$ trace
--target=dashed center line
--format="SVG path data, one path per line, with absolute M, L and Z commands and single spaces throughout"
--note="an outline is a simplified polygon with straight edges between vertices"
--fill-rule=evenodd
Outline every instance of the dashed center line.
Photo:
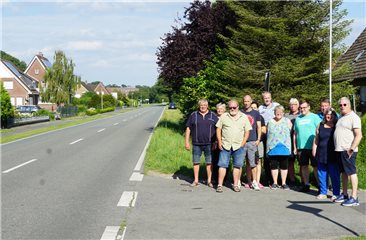
M 135 205 L 136 200 L 138 192 L 128 191 L 124 191 L 117 205 L 119 207 L 134 207 Z
M 127 120 L 128 119 L 123 119 L 123 122 L 126 122 Z
M 102 129 L 101 129 L 97 131 L 98 133 L 104 131 L 106 129 L 104 128 Z
M 114 126 L 119 124 L 120 123 L 115 123 L 113 124 Z
M 141 181 L 143 180 L 143 176 L 145 176 L 139 172 L 133 172 L 133 173 L 130 178 L 129 181 Z
M 14 170 L 30 163 L 39 160 L 37 159 L 34 159 L 30 160 L 22 164 L 16 166 L 7 170 L 6 170 L 1 173 L 8 173 Z
M 74 144 L 83 140 L 83 138 L 82 138 L 80 139 L 79 139 L 70 143 L 70 145 Z
M 101 240 L 115 240 L 117 235 L 120 228 L 119 226 L 106 226 L 106 227 L 103 234 L 101 238 Z

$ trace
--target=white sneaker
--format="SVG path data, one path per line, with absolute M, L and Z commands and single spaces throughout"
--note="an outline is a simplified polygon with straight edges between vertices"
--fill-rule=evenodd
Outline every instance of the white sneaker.
M 252 184 L 252 188 L 257 191 L 260 191 L 260 189 L 256 181 L 253 181 Z

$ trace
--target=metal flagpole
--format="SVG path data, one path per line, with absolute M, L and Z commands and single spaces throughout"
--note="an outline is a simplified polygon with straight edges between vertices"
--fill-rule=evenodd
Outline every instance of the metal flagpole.
M 329 51 L 330 49 L 329 58 L 329 96 L 330 104 L 332 104 L 332 1 L 334 0 L 330 0 L 330 16 L 329 33 Z

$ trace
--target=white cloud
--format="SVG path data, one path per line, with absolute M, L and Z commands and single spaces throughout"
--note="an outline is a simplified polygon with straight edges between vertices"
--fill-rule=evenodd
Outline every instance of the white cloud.
M 103 43 L 99 41 L 71 41 L 66 44 L 66 49 L 73 50 L 98 50 L 103 48 Z

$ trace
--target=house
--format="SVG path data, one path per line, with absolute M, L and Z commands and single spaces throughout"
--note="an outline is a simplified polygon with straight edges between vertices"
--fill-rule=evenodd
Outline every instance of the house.
M 47 69 L 52 67 L 52 65 L 47 58 L 45 58 L 41 52 L 36 55 L 33 58 L 24 72 L 25 73 L 37 80 L 40 84 L 40 86 L 44 87 L 44 77 Z
M 47 69 L 52 67 L 52 65 L 49 60 L 45 57 L 43 55 L 40 51 L 39 53 L 35 55 L 28 65 L 28 66 L 24 72 L 26 74 L 30 76 L 38 81 L 38 86 L 37 90 L 40 91 L 40 87 L 45 88 L 44 78 L 46 73 Z M 57 109 L 57 105 L 55 103 L 43 102 L 41 96 L 38 103 L 39 106 L 48 110 L 53 111 Z
M 1 60 L 0 69 L 0 81 L 2 81 L 5 89 L 7 90 L 10 96 L 12 106 L 25 105 L 37 105 L 39 100 L 38 81 L 32 77 L 24 73 L 19 70 L 9 61 Z
M 350 73 L 343 75 L 334 79 L 334 82 L 336 82 L 348 80 L 352 80 L 352 85 L 359 87 L 360 106 L 360 110 L 364 113 L 366 112 L 366 27 L 363 31 L 354 42 L 351 46 L 345 53 L 341 55 L 336 64 L 335 70 L 344 64 L 351 64 L 352 70 Z
M 74 97 L 76 98 L 80 98 L 84 93 L 89 92 L 94 92 L 94 89 L 89 85 L 85 82 L 81 81 L 80 85 L 76 91 L 75 90 L 75 94 Z

